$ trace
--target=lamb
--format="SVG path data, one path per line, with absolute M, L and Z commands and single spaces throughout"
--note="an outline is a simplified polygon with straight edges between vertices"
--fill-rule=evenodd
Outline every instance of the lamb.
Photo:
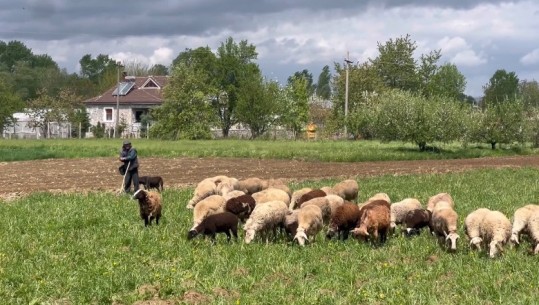
M 201 233 L 205 236 L 210 236 L 213 243 L 215 243 L 216 233 L 225 233 L 229 242 L 231 238 L 231 232 L 237 241 L 238 236 L 237 233 L 238 217 L 230 212 L 224 212 L 222 213 L 214 214 L 207 217 L 197 226 L 188 232 L 187 239 L 190 240 L 197 236 L 197 235 Z
M 280 189 L 273 188 L 269 188 L 262 191 L 252 194 L 252 196 L 255 200 L 256 203 L 259 204 L 271 201 L 279 200 L 284 202 L 288 205 L 290 202 L 290 198 L 288 194 L 284 191 Z
M 322 228 L 322 211 L 317 205 L 309 204 L 299 209 L 298 216 L 298 225 L 294 239 L 298 241 L 299 245 L 304 246 L 306 241 L 309 241 L 310 237 L 314 241 L 318 233 Z
M 314 198 L 321 197 L 325 197 L 327 194 L 323 191 L 319 189 L 315 189 L 311 191 L 306 193 L 299 198 L 297 202 L 297 208 L 301 208 L 302 204 L 305 202 L 310 200 Z
M 245 235 L 245 243 L 250 244 L 257 233 L 266 233 L 270 230 L 273 230 L 274 236 L 276 236 L 276 228 L 284 226 L 285 216 L 291 213 L 288 209 L 287 204 L 282 201 L 276 200 L 256 206 L 251 215 L 244 225 Z M 267 233 L 266 235 L 266 243 L 267 241 Z
M 530 230 L 527 230 L 530 217 L 535 213 L 539 212 L 539 205 L 529 204 L 519 208 L 515 211 L 513 219 L 512 232 L 510 240 L 512 244 L 518 245 L 520 236 L 523 233 Z
M 502 213 L 498 211 L 490 211 L 485 214 L 481 223 L 479 227 L 480 231 L 480 237 L 484 243 L 489 245 L 489 257 L 494 258 L 499 251 L 503 251 L 503 246 L 509 241 L 511 234 L 511 223 L 507 217 Z
M 254 198 L 251 195 L 245 194 L 240 196 L 232 198 L 227 200 L 225 206 L 225 211 L 229 212 L 235 215 L 243 222 L 249 217 L 255 207 L 256 203 Z
M 153 188 L 154 188 L 161 192 L 163 191 L 163 178 L 159 176 L 142 176 L 140 177 L 139 178 L 139 184 L 142 184 L 146 190 Z
M 315 205 L 319 207 L 321 209 L 324 223 L 327 224 L 329 223 L 331 216 L 331 207 L 329 201 L 326 197 L 316 197 L 302 204 L 300 209 L 307 206 L 308 205 Z
M 449 203 L 454 210 L 454 202 L 450 194 L 446 193 L 440 193 L 430 197 L 427 204 L 427 209 L 431 211 L 432 212 L 437 204 L 438 202 L 443 201 Z
M 348 179 L 335 184 L 330 192 L 330 194 L 338 195 L 339 196 L 345 200 L 353 201 L 357 201 L 359 191 L 359 187 L 357 182 L 356 180 Z
M 476 246 L 477 250 L 481 250 L 481 246 L 482 240 L 480 232 L 480 226 L 483 219 L 485 215 L 492 210 L 485 208 L 480 208 L 467 215 L 465 219 L 464 227 L 466 234 L 470 241 L 470 247 Z
M 390 216 L 391 218 L 390 227 L 391 231 L 395 231 L 396 226 L 402 223 L 407 212 L 417 209 L 422 209 L 421 203 L 417 199 L 413 198 L 407 198 L 401 201 L 391 204 L 391 212 Z
M 160 194 L 156 192 L 152 191 L 148 191 L 141 189 L 134 193 L 133 198 L 138 200 L 139 204 L 140 217 L 144 220 L 145 227 L 151 225 L 152 220 L 155 219 L 156 226 L 159 224 L 159 220 L 161 216 L 162 206 L 162 199 Z
M 350 202 L 346 202 L 337 208 L 335 212 L 332 216 L 329 224 L 329 228 L 326 235 L 326 239 L 331 239 L 336 233 L 338 236 L 338 240 L 341 236 L 343 241 L 347 239 L 349 234 L 349 231 L 355 228 L 359 220 L 360 216 L 360 211 L 359 206 L 355 204 Z
M 367 204 L 360 209 L 360 218 L 356 227 L 356 228 L 350 232 L 357 238 L 362 237 L 366 240 L 370 237 L 373 242 L 377 242 L 380 244 L 385 243 L 390 226 L 390 206 L 388 202 L 384 200 L 376 200 Z
M 429 226 L 431 228 L 431 232 L 437 236 L 440 244 L 443 244 L 443 238 L 445 238 L 447 245 L 451 251 L 455 251 L 456 249 L 457 240 L 460 238 L 457 232 L 457 227 L 458 215 L 452 208 L 453 204 L 449 202 L 443 201 L 437 201 L 434 208 Z
M 406 230 L 406 234 L 409 236 L 416 234 L 419 235 L 421 231 L 421 229 L 428 226 L 431 218 L 432 212 L 426 209 L 415 209 L 406 213 L 403 220 L 403 224 Z
M 194 208 L 193 213 L 193 226 L 191 230 L 195 229 L 205 218 L 211 215 L 221 213 L 225 211 L 226 200 L 222 196 L 218 195 L 212 195 L 207 197 L 199 202 Z
M 297 204 L 300 197 L 305 194 L 313 190 L 312 189 L 307 187 L 305 188 L 304 188 L 294 191 L 291 197 L 289 208 L 291 210 L 293 210 L 297 208 Z

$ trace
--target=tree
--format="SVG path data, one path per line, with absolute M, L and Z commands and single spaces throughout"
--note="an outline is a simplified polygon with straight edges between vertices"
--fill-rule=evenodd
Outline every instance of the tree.
M 370 60 L 374 66 L 383 82 L 387 87 L 405 90 L 417 91 L 419 89 L 420 81 L 419 75 L 416 71 L 416 63 L 414 59 L 413 54 L 417 47 L 415 41 L 411 41 L 410 35 L 407 34 L 405 37 L 396 38 L 395 40 L 391 39 L 384 44 L 378 43 L 379 56 Z
M 530 108 L 539 108 L 539 83 L 534 80 L 530 81 L 524 80 L 519 83 L 519 87 L 518 91 L 519 91 L 523 101 L 525 108 L 529 109 Z
M 34 56 L 31 50 L 25 46 L 22 42 L 18 41 L 11 41 L 7 43 L 0 41 L 0 62 L 3 69 L 9 72 L 12 72 L 15 65 L 19 62 L 25 62 L 31 65 Z
M 436 95 L 445 96 L 457 100 L 465 101 L 464 91 L 466 87 L 466 81 L 465 77 L 454 64 L 446 63 L 438 68 L 434 75 L 432 75 L 428 82 L 425 84 L 424 93 L 427 97 Z
M 168 68 L 165 66 L 161 64 L 155 64 L 150 68 L 149 73 L 150 75 L 159 76 L 163 76 L 168 75 Z
M 424 91 L 426 87 L 427 88 L 432 79 L 437 73 L 439 69 L 438 62 L 441 57 L 441 50 L 435 50 L 427 54 L 422 54 L 420 57 L 420 64 L 418 68 L 418 74 L 420 81 L 420 85 Z
M 22 111 L 24 107 L 24 103 L 12 90 L 7 84 L 7 83 L 0 79 L 0 99 L 1 103 L 0 112 L 0 134 L 2 133 L 4 128 L 9 125 L 15 123 L 15 119 L 13 117 L 14 112 Z
M 330 99 L 332 94 L 331 85 L 331 75 L 330 70 L 328 65 L 327 65 L 325 66 L 324 66 L 318 78 L 318 81 L 316 85 L 316 95 L 321 98 L 325 100 L 329 100 Z
M 280 89 L 278 83 L 273 81 L 268 82 L 264 82 L 262 77 L 245 79 L 241 83 L 241 89 L 238 95 L 237 111 L 238 121 L 248 127 L 251 132 L 251 138 L 254 139 L 264 134 L 275 122 L 279 120 L 278 116 L 278 112 L 280 96 Z
M 309 97 L 313 95 L 316 89 L 316 85 L 313 82 L 313 78 L 312 73 L 311 73 L 306 69 L 305 69 L 300 72 L 299 71 L 288 77 L 287 82 L 289 84 L 302 77 L 305 81 L 305 85 L 307 90 L 307 94 Z
M 280 122 L 285 126 L 286 126 L 294 132 L 295 139 L 296 139 L 307 123 L 309 116 L 309 108 L 308 101 L 310 96 L 309 81 L 304 74 L 299 74 L 290 77 L 288 80 L 288 84 L 284 90 L 284 96 L 283 107 L 280 107 Z
M 519 80 L 515 72 L 508 72 L 502 69 L 496 71 L 487 84 L 483 87 L 484 91 L 483 105 L 494 104 L 506 101 L 514 101 L 518 96 Z
M 211 96 L 207 86 L 208 76 L 203 70 L 194 69 L 182 62 L 180 62 L 174 65 L 169 83 L 164 90 L 164 101 L 162 105 L 152 110 L 151 115 L 155 123 L 150 129 L 150 134 L 154 137 L 166 139 L 206 139 L 211 137 L 210 127 L 215 123 L 215 117 L 211 107 L 209 96 Z
M 90 54 L 85 54 L 79 61 L 81 68 L 81 76 L 90 79 L 94 84 L 98 84 L 101 78 L 108 72 L 113 72 L 116 76 L 116 71 L 118 67 L 117 62 L 112 59 L 107 55 L 99 54 L 94 60 Z

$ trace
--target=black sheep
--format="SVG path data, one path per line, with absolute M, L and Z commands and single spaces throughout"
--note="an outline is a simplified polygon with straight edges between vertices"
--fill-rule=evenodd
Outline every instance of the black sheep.
M 145 185 L 144 186 L 144 188 L 147 189 L 154 188 L 161 192 L 162 190 L 163 192 L 163 181 L 162 177 L 158 176 L 143 176 L 139 177 L 139 184 Z
M 403 223 L 406 229 L 406 234 L 409 236 L 416 234 L 419 235 L 422 228 L 428 226 L 432 215 L 432 211 L 425 209 L 416 209 L 406 213 L 404 218 Z
M 187 239 L 190 240 L 202 233 L 205 236 L 209 235 L 214 243 L 215 241 L 216 233 L 225 233 L 227 236 L 227 240 L 230 241 L 231 237 L 231 232 L 237 241 L 237 229 L 239 218 L 235 215 L 229 212 L 224 212 L 222 213 L 214 214 L 207 217 L 197 226 L 195 228 L 188 232 Z
M 255 207 L 256 203 L 254 198 L 250 194 L 245 194 L 240 196 L 232 198 L 227 201 L 225 205 L 225 211 L 230 212 L 236 215 L 243 223 L 248 218 Z

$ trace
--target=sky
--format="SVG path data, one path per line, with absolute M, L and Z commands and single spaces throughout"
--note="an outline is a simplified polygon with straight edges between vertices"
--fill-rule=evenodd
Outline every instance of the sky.
M 99 53 L 124 62 L 137 62 L 149 65 L 160 64 L 168 66 L 178 54 L 188 48 L 192 49 L 209 46 L 214 51 L 230 36 L 236 41 L 246 40 L 255 46 L 258 53 L 257 63 L 266 77 L 283 83 L 295 72 L 307 69 L 313 76 L 315 83 L 325 64 L 333 70 L 334 62 L 343 63 L 347 55 L 356 64 L 378 56 L 377 45 L 408 34 L 417 45 L 415 58 L 434 50 L 441 50 L 442 56 L 440 63 L 454 63 L 467 79 L 466 94 L 476 97 L 483 95 L 483 87 L 498 68 L 516 73 L 520 80 L 539 80 L 539 1 L 455 0 L 230 0 L 128 0 L 19 0 L 0 2 L 0 40 L 7 42 L 13 40 L 21 41 L 36 54 L 47 54 L 70 73 L 80 73 L 79 61 L 86 53 L 95 58 Z

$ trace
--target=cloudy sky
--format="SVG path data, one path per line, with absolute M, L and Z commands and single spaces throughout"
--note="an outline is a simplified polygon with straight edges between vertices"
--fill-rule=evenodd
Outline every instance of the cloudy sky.
M 79 72 L 78 60 L 86 54 L 106 54 L 117 60 L 169 65 L 178 54 L 186 49 L 208 46 L 214 50 L 231 35 L 236 42 L 245 39 L 257 47 L 259 64 L 265 76 L 284 82 L 294 72 L 308 69 L 317 80 L 323 66 L 343 61 L 348 51 L 351 61 L 362 62 L 377 56 L 377 43 L 409 34 L 418 45 L 417 56 L 435 49 L 442 49 L 442 62 L 453 62 L 467 78 L 466 94 L 482 96 L 482 88 L 498 68 L 514 72 L 522 79 L 539 80 L 539 1 L 455 0 L 237 0 L 128 0 L 19 0 L 0 2 L 0 41 L 20 40 L 36 54 L 46 53 L 69 72 Z

